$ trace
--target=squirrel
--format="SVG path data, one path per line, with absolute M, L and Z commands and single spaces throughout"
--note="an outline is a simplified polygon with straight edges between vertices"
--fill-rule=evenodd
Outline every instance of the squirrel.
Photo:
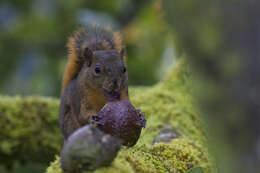
M 90 123 L 92 116 L 97 114 L 108 101 L 117 100 L 129 100 L 128 91 L 128 76 L 126 68 L 126 60 L 124 48 L 122 44 L 121 37 L 118 32 L 114 32 L 109 28 L 104 28 L 95 24 L 95 26 L 80 28 L 69 37 L 67 45 L 69 54 L 63 77 L 62 86 L 62 92 L 61 101 L 59 109 L 59 124 L 65 140 L 77 129 L 85 125 Z

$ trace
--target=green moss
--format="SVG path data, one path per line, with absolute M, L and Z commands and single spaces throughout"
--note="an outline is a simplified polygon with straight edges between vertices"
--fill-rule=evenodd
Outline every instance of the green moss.
M 205 169 L 205 172 L 211 172 L 212 168 L 206 148 L 204 144 L 206 140 L 202 124 L 198 117 L 198 114 L 194 106 L 191 95 L 192 81 L 189 76 L 189 69 L 182 59 L 175 69 L 161 82 L 153 87 L 138 87 L 130 88 L 131 101 L 136 108 L 140 108 L 145 114 L 147 121 L 147 127 L 143 130 L 140 138 L 137 144 L 132 148 L 122 148 L 112 164 L 109 168 L 102 168 L 95 171 L 97 173 L 101 173 L 105 172 L 112 173 L 120 172 L 120 173 L 143 172 L 184 172 L 193 167 L 199 166 Z M 63 141 L 58 125 L 58 113 L 59 99 L 50 99 L 39 97 L 2 97 L 0 99 L 0 123 L 2 124 L 0 132 L 0 164 L 6 166 L 10 166 L 15 162 L 33 161 L 40 163 L 45 163 L 54 160 L 55 155 L 59 155 Z M 153 139 L 158 135 L 165 124 L 170 124 L 173 129 L 177 131 L 180 137 L 166 144 L 160 143 L 152 145 Z M 61 173 L 58 156 L 55 161 L 48 167 L 47 173 Z
M 0 121 L 1 125 L 0 136 L 0 161 L 1 165 L 6 167 L 10 167 L 17 161 L 24 163 L 27 161 L 30 161 L 47 164 L 54 156 L 60 150 L 62 142 L 62 137 L 58 125 L 57 119 L 58 113 L 57 114 L 58 106 L 58 100 L 49 98 L 37 97 L 10 97 L 0 96 Z
M 126 159 L 132 166 L 135 170 L 135 172 L 172 172 L 185 173 L 189 169 L 195 166 L 200 166 L 209 171 L 209 167 L 208 163 L 207 152 L 198 144 L 188 139 L 181 138 L 183 139 L 178 139 L 172 140 L 172 142 L 168 144 L 162 143 L 155 144 L 154 146 L 148 145 L 139 146 L 132 149 L 128 151 L 126 155 Z
M 56 160 L 50 164 L 52 165 L 48 167 L 46 172 L 52 172 L 59 173 L 63 173 L 63 172 L 60 168 L 60 159 L 57 155 L 56 158 Z
M 134 147 L 129 149 L 125 148 L 121 150 L 117 157 L 111 166 L 107 168 L 102 168 L 95 171 L 95 173 L 104 173 L 102 172 L 111 173 L 129 173 L 134 172 L 143 173 L 147 172 L 162 173 L 166 172 L 183 173 L 192 168 L 198 166 L 202 167 L 206 172 L 211 172 L 211 167 L 207 151 L 198 143 L 188 139 L 182 138 L 172 140 L 172 142 L 168 144 L 160 143 L 153 145 L 138 145 Z M 46 173 L 62 173 L 59 162 L 59 157 L 55 160 L 48 169 Z
M 102 168 L 95 171 L 97 173 L 107 172 L 105 173 L 123 172 L 127 173 L 136 172 L 174 172 L 183 173 L 193 167 L 199 166 L 204 168 L 205 172 L 212 172 L 212 166 L 206 148 L 204 144 L 206 140 L 200 120 L 198 119 L 196 110 L 193 106 L 190 92 L 191 81 L 189 77 L 189 72 L 187 67 L 182 60 L 177 67 L 171 72 L 167 78 L 157 85 L 153 87 L 140 87 L 130 88 L 131 101 L 136 108 L 140 108 L 144 112 L 147 119 L 147 127 L 143 130 L 140 138 L 137 144 L 132 148 L 122 148 L 112 165 L 108 168 Z M 164 124 L 169 124 L 180 133 L 180 138 L 174 139 L 169 143 L 159 143 L 152 146 L 152 141 L 159 133 L 164 126 Z M 58 173 L 61 171 L 59 167 L 59 158 L 48 168 L 47 173 Z

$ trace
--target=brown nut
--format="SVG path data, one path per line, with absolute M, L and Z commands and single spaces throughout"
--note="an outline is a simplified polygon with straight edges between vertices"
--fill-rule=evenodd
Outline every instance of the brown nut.
M 116 100 L 118 101 L 114 101 L 108 102 L 100 112 L 92 117 L 92 124 L 96 124 L 96 126 L 104 132 L 116 137 L 118 137 L 122 140 L 122 144 L 127 146 L 131 146 L 135 145 L 139 138 L 141 131 L 145 126 L 146 122 L 144 115 L 140 113 L 140 110 L 136 110 L 132 104 L 127 100 Z

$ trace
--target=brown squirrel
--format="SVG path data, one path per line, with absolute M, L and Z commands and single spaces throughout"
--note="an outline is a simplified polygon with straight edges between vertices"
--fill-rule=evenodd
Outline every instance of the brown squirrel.
M 126 63 L 123 46 L 122 46 L 120 34 L 115 32 L 112 32 L 110 28 L 105 28 L 98 26 L 92 26 L 79 29 L 69 38 L 67 46 L 69 51 L 69 55 L 63 78 L 61 102 L 59 110 L 59 125 L 66 140 L 74 131 L 90 122 L 92 116 L 98 113 L 107 102 L 111 100 L 118 100 L 120 99 L 129 100 L 128 93 L 128 75 L 126 69 Z

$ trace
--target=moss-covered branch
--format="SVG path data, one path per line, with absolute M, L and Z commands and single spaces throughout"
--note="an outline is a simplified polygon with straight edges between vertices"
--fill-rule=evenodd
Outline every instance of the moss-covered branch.
M 63 140 L 58 125 L 57 118 L 58 114 L 57 113 L 59 101 L 55 99 L 39 97 L 10 97 L 0 96 L 0 121 L 1 125 L 0 136 L 0 160 L 1 166 L 11 167 L 15 161 L 19 161 L 23 163 L 29 161 L 47 164 L 59 151 Z
M 207 172 L 212 172 L 212 169 L 208 154 L 203 144 L 205 140 L 201 124 L 192 105 L 192 100 L 189 94 L 189 89 L 188 84 L 190 80 L 188 74 L 188 70 L 185 65 L 181 62 L 177 68 L 163 81 L 159 84 L 151 88 L 141 87 L 130 89 L 131 102 L 134 104 L 136 108 L 140 108 L 145 113 L 147 120 L 147 126 L 143 131 L 138 143 L 132 148 L 122 148 L 112 165 L 108 168 L 104 168 L 96 170 L 97 173 L 110 172 L 123 172 L 127 173 L 136 172 L 185 172 L 189 169 L 196 166 L 200 166 Z M 165 124 L 170 124 L 172 128 L 181 136 L 171 140 L 170 143 L 157 143 L 153 145 L 152 143 L 154 139 L 161 131 L 165 126 Z M 59 158 L 48 168 L 47 173 L 61 173 Z
M 153 87 L 140 87 L 130 88 L 131 101 L 136 108 L 140 108 L 146 115 L 147 125 L 143 131 L 137 144 L 132 148 L 122 148 L 110 168 L 104 168 L 94 171 L 99 173 L 106 172 L 181 172 L 185 172 L 192 167 L 199 166 L 205 169 L 205 172 L 211 172 L 212 169 L 208 154 L 204 146 L 206 138 L 203 132 L 201 123 L 198 118 L 196 111 L 192 105 L 192 100 L 189 94 L 189 81 L 188 70 L 182 61 L 165 80 Z M 59 155 L 59 151 L 62 144 L 61 135 L 57 124 L 58 101 L 51 99 L 27 98 L 17 98 L 1 97 L 0 111 L 2 115 L 0 121 L 5 122 L 6 126 L 0 133 L 6 139 L 1 142 L 1 152 L 10 156 L 10 162 L 15 159 L 19 160 L 21 159 L 28 160 L 37 159 L 48 160 L 56 154 Z M 179 137 L 171 140 L 169 143 L 160 143 L 152 144 L 155 137 L 158 136 L 165 125 L 169 125 L 177 133 Z M 58 157 L 47 170 L 48 173 L 57 173 L 62 172 L 60 168 L 59 159 Z M 20 147 L 23 151 L 16 152 Z M 20 157 L 14 157 L 16 155 Z

